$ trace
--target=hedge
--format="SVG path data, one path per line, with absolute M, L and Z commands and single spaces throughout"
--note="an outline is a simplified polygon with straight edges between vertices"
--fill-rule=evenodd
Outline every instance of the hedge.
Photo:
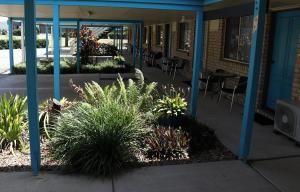
M 9 49 L 9 42 L 8 40 L 0 39 L 0 50 L 7 49 Z M 46 40 L 44 39 L 38 39 L 36 42 L 36 47 L 39 48 L 45 48 L 46 46 Z M 13 48 L 16 49 L 21 49 L 21 40 L 15 40 L 14 38 L 13 43 Z

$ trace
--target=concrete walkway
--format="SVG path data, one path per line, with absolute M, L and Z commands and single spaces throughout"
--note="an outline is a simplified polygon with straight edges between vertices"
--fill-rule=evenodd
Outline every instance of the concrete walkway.
M 218 162 L 195 164 L 140 168 L 127 173 L 117 178 L 105 180 L 98 178 L 91 178 L 83 176 L 73 175 L 63 175 L 51 173 L 42 173 L 38 176 L 32 176 L 30 172 L 10 173 L 0 173 L 0 192 L 7 192 L 76 192 L 82 191 L 91 192 L 95 191 L 102 192 L 279 192 L 276 188 L 248 166 L 238 161 L 225 161 Z

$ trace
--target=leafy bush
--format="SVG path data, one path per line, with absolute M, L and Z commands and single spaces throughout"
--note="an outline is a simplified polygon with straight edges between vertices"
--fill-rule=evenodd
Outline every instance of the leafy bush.
M 117 55 L 119 56 L 114 57 L 114 59 L 117 63 L 121 65 L 122 64 L 124 64 L 126 60 L 125 59 L 122 55 Z
M 188 158 L 189 140 L 189 136 L 185 133 L 179 129 L 163 128 L 155 128 L 148 134 L 144 142 L 146 147 L 146 157 L 152 160 L 167 160 L 180 159 L 184 159 Z
M 61 115 L 54 127 L 55 132 L 50 145 L 52 154 L 54 159 L 59 160 L 73 171 L 90 174 L 109 176 L 118 172 L 128 164 L 137 161 L 136 154 L 140 152 L 139 139 L 143 137 L 144 132 L 145 123 L 137 108 L 130 106 L 125 106 L 116 100 L 111 100 L 106 102 L 102 102 L 95 106 L 85 103 L 80 103 L 73 109 L 69 110 Z
M 60 66 L 60 73 L 63 74 L 67 74 L 74 73 L 76 72 L 75 65 L 70 63 L 66 61 L 61 61 Z M 38 74 L 53 74 L 53 63 L 49 64 L 45 64 L 37 63 L 37 70 Z M 13 73 L 16 74 L 26 74 L 26 63 L 22 63 L 15 65 L 13 68 Z
M 8 39 L 0 39 L 0 49 L 9 49 L 9 43 Z M 35 47 L 40 48 L 45 48 L 46 46 L 46 40 L 42 39 L 38 39 L 36 43 L 38 45 Z M 13 48 L 16 49 L 21 49 L 21 40 L 17 39 L 13 39 Z
M 14 29 L 13 32 L 13 36 L 21 36 L 21 30 L 19 29 Z
M 44 39 L 37 39 L 36 43 L 36 47 L 39 48 L 46 48 L 46 40 Z
M 83 89 L 73 84 L 72 83 L 72 87 L 80 94 L 80 96 L 84 101 L 93 105 L 98 105 L 99 103 L 106 102 L 113 100 L 119 101 L 121 105 L 128 106 L 135 106 L 142 112 L 147 112 L 152 111 L 153 106 L 154 102 L 154 94 L 156 89 L 157 83 L 153 83 L 147 84 L 144 82 L 144 78 L 143 74 L 140 70 L 136 70 L 137 83 L 130 79 L 128 81 L 128 85 L 127 88 L 123 80 L 120 75 L 117 80 L 118 84 L 118 87 L 114 85 L 108 86 L 102 88 L 98 83 L 94 82 L 85 84 L 85 88 Z
M 27 124 L 24 124 L 25 114 L 24 108 L 27 99 L 23 97 L 17 96 L 19 95 L 14 96 L 10 95 L 9 96 L 3 95 L 0 98 L 0 144 L 1 148 L 9 148 L 12 153 L 13 153 L 13 149 L 17 149 L 23 145 L 24 138 L 22 138 L 22 133 L 24 132 L 24 128 Z
M 163 116 L 169 116 L 174 117 L 182 115 L 184 115 L 187 109 L 187 104 L 186 99 L 185 99 L 183 90 L 181 90 L 177 91 L 173 86 L 171 86 L 169 92 L 165 91 L 165 93 L 163 96 L 163 98 L 158 100 L 157 103 L 157 104 L 154 110 L 158 115 Z M 165 89 L 167 89 L 166 86 Z
M 133 68 L 128 65 L 120 65 L 114 60 L 106 60 L 100 63 L 96 64 L 81 65 L 81 72 L 84 73 L 127 73 L 131 72 L 132 69 Z
M 116 56 L 118 54 L 118 50 L 116 46 L 108 44 L 105 44 L 103 43 L 99 45 L 99 50 L 98 55 L 103 56 Z
M 8 41 L 9 40 L 0 39 L 0 49 L 8 49 L 9 48 Z

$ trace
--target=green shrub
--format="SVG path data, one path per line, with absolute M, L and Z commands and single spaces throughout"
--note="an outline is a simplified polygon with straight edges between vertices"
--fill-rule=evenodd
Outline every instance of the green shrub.
M 119 101 L 122 105 L 127 106 L 135 106 L 142 112 L 147 112 L 152 111 L 157 83 L 153 83 L 147 84 L 144 82 L 144 78 L 143 74 L 140 70 L 136 70 L 136 77 L 138 81 L 137 83 L 130 79 L 128 81 L 128 85 L 127 88 L 123 80 L 120 75 L 117 80 L 118 84 L 118 87 L 114 85 L 108 86 L 102 88 L 98 83 L 94 82 L 85 84 L 84 90 L 74 84 L 72 85 L 78 93 L 79 90 L 80 95 L 84 100 L 84 101 L 93 105 L 98 105 L 99 103 L 106 102 L 113 100 Z
M 18 40 L 14 39 L 13 42 L 13 49 L 21 49 L 21 40 Z
M 9 49 L 9 43 L 8 39 L 0 39 L 0 49 Z M 19 39 L 13 39 L 13 49 L 21 49 L 21 40 Z M 45 48 L 46 46 L 46 40 L 42 39 L 38 39 L 36 43 L 38 45 L 35 47 L 40 48 Z
M 3 95 L 0 98 L 0 144 L 1 148 L 9 148 L 13 154 L 13 149 L 17 149 L 23 145 L 24 138 L 22 138 L 22 133 L 23 133 L 26 126 L 26 124 L 24 124 L 25 114 L 24 108 L 27 99 L 23 97 L 17 96 L 19 95 L 14 96 L 10 95 L 9 96 Z
M 21 36 L 21 30 L 19 29 L 14 29 L 13 32 L 13 36 Z
M 102 56 L 116 56 L 118 54 L 118 50 L 116 46 L 108 44 L 106 44 L 102 43 L 101 45 L 100 43 L 99 50 L 99 55 Z
M 76 71 L 75 65 L 63 60 L 60 64 L 60 73 L 63 74 L 68 74 L 75 73 Z M 37 65 L 37 73 L 40 74 L 53 74 L 53 63 L 49 64 L 42 64 L 38 62 Z M 13 73 L 16 74 L 26 74 L 26 65 L 25 63 L 21 63 L 16 65 L 13 67 Z
M 36 43 L 36 47 L 39 48 L 46 48 L 46 40 L 44 39 L 37 39 Z
M 188 135 L 179 129 L 163 128 L 154 128 L 146 137 L 144 141 L 146 148 L 146 157 L 152 160 L 167 160 L 180 159 L 184 159 L 188 158 L 188 154 L 189 144 L 190 140 Z
M 50 150 L 55 160 L 59 160 L 73 171 L 90 174 L 109 176 L 114 174 L 126 167 L 128 163 L 134 163 L 137 159 L 136 154 L 140 153 L 140 145 L 139 140 L 143 137 L 144 133 L 145 122 L 139 112 L 135 107 L 124 106 L 114 99 L 109 102 L 102 102 L 95 106 L 85 103 L 78 104 L 75 108 L 63 113 L 54 126 L 55 131 L 50 146 Z
M 166 91 L 167 88 L 165 86 L 165 93 L 163 96 L 163 98 L 158 100 L 155 108 L 154 111 L 156 113 L 160 116 L 167 116 L 176 117 L 182 115 L 184 115 L 187 109 L 187 103 L 182 90 L 177 91 L 173 86 L 171 86 L 169 91 Z
M 8 49 L 9 48 L 8 41 L 9 40 L 0 39 L 0 47 L 1 51 L 3 49 Z
M 82 65 L 81 68 L 81 72 L 84 73 L 126 73 L 131 72 L 131 67 L 127 65 L 119 65 L 117 61 L 115 60 L 106 60 L 102 62 L 97 64 L 92 64 Z

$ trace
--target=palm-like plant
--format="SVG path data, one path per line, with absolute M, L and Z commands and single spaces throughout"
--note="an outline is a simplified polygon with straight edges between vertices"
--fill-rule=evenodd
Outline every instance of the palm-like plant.
M 13 149 L 15 149 L 23 145 L 23 142 L 22 133 L 26 124 L 27 123 L 24 123 L 25 118 L 25 114 L 26 114 L 24 109 L 27 98 L 18 96 L 18 95 L 14 96 L 10 94 L 9 96 L 3 95 L 0 98 L 0 144 L 1 148 L 9 148 L 12 153 L 13 153 Z

